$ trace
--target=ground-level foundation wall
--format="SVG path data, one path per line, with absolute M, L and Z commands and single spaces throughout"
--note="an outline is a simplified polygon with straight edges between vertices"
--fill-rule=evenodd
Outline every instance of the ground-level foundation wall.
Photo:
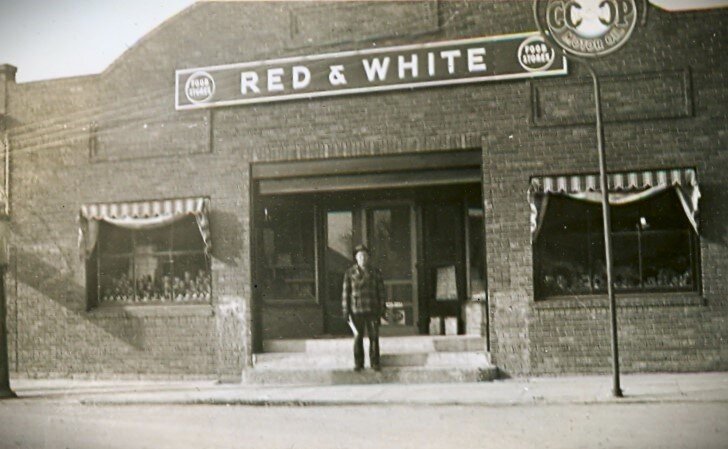
M 258 318 L 261 322 L 263 338 L 277 339 L 296 338 L 308 338 L 324 334 L 323 317 L 322 307 L 315 303 L 304 305 L 285 303 L 287 304 L 261 304 L 261 312 Z
M 608 170 L 617 172 L 693 166 L 697 171 L 701 190 L 700 235 L 701 292 L 693 294 L 617 294 L 621 365 L 624 371 L 683 371 L 728 369 L 728 285 L 725 281 L 728 259 L 725 222 L 728 215 L 725 174 L 728 164 L 725 149 L 728 139 L 725 78 L 724 42 L 715 40 L 728 21 L 725 11 L 669 15 L 652 13 L 645 29 L 637 32 L 627 47 L 594 66 L 601 75 L 606 122 L 605 131 Z M 533 261 L 526 194 L 531 176 L 593 173 L 598 171 L 595 125 L 587 123 L 594 97 L 589 97 L 591 80 L 583 69 L 573 67 L 582 84 L 573 86 L 570 94 L 568 80 L 559 87 L 562 97 L 544 95 L 533 102 L 541 116 L 533 113 L 530 126 L 513 126 L 484 135 L 486 233 L 489 288 L 497 348 L 525 346 L 528 352 L 526 374 L 584 373 L 610 373 L 611 366 L 609 319 L 607 298 L 580 298 L 536 301 L 534 296 Z M 587 117 L 585 124 L 569 123 L 575 111 L 565 107 L 572 99 L 582 105 L 581 118 Z M 652 80 L 649 92 L 639 91 L 640 85 L 629 78 L 633 72 Z M 686 69 L 688 84 L 674 83 L 674 68 Z M 554 82 L 534 82 L 534 92 L 549 92 Z M 673 82 L 676 87 L 662 99 L 655 97 Z M 640 98 L 639 102 L 627 108 L 628 98 Z M 496 364 L 503 358 L 495 352 Z M 503 325 L 513 323 L 507 331 Z M 586 95 L 586 101 L 575 98 Z
M 678 306 L 665 304 L 660 306 L 618 307 L 620 369 L 625 372 L 726 370 L 726 337 L 724 329 L 727 317 L 725 307 L 700 305 Z M 611 355 L 608 307 L 603 306 L 590 308 L 551 310 L 535 310 L 531 317 L 531 359 L 532 369 L 535 374 L 581 373 L 608 373 L 611 367 Z

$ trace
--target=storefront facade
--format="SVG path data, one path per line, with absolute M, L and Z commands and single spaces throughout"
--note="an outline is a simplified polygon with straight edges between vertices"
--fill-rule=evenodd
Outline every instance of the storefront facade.
M 367 243 L 385 276 L 388 298 L 384 335 L 427 335 L 448 321 L 452 333 L 481 335 L 493 362 L 508 375 L 609 372 L 608 306 L 604 289 L 601 234 L 594 176 L 598 168 L 588 73 L 557 58 L 553 64 L 511 76 L 498 51 L 511 38 L 517 50 L 535 30 L 529 2 L 426 2 L 298 3 L 206 2 L 194 5 L 149 34 L 100 75 L 16 85 L 13 67 L 3 65 L 9 213 L 13 234 L 6 277 L 10 367 L 15 376 L 57 375 L 239 378 L 267 339 L 340 337 L 348 331 L 341 317 L 340 283 L 355 243 Z M 603 78 L 610 193 L 614 206 L 615 267 L 622 363 L 626 371 L 722 370 L 728 368 L 728 248 L 725 241 L 726 95 L 720 33 L 728 19 L 725 10 L 669 14 L 652 7 L 647 21 L 620 52 L 594 65 Z M 369 86 L 321 90 L 318 82 L 341 83 L 332 68 L 377 55 L 392 58 L 389 78 L 369 64 Z M 458 64 L 470 73 L 453 82 Z

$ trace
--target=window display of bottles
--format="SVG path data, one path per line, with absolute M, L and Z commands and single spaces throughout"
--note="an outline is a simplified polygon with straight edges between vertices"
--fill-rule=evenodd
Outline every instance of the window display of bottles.
M 612 208 L 613 280 L 614 289 L 619 292 L 645 292 L 696 291 L 698 275 L 698 252 L 697 237 L 687 221 L 675 195 L 670 191 L 629 205 Z M 540 236 L 534 247 L 535 271 L 535 286 L 538 297 L 598 294 L 606 293 L 607 285 L 600 206 L 555 197 L 551 199 Z
M 615 266 L 614 287 L 616 291 L 659 290 L 693 290 L 693 276 L 692 271 L 689 267 L 675 268 L 667 266 L 663 267 L 650 267 L 645 270 L 644 282 L 640 282 L 639 271 L 627 266 Z M 545 269 L 540 280 L 540 288 L 542 293 L 547 296 L 552 296 L 606 292 L 606 272 L 595 273 L 590 275 L 587 271 L 589 267 L 568 267 L 562 265 L 558 267 Z
M 101 306 L 117 304 L 160 303 L 209 303 L 211 299 L 211 276 L 209 256 L 205 254 L 204 245 L 194 217 L 187 217 L 170 225 L 148 229 L 128 229 L 108 224 L 101 224 L 99 235 L 99 251 L 93 260 L 96 270 L 95 280 L 97 284 L 95 303 Z
M 208 271 L 200 269 L 195 275 L 189 271 L 185 271 L 182 277 L 165 275 L 160 277 L 153 277 L 149 275 L 139 277 L 135 282 L 124 272 L 108 281 L 108 286 L 101 291 L 101 303 L 177 302 L 208 302 L 211 297 L 211 279 Z

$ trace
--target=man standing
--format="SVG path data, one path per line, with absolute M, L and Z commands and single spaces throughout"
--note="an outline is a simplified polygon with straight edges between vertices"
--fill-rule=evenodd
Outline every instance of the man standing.
M 382 273 L 376 268 L 369 264 L 370 254 L 369 249 L 363 245 L 357 245 L 354 249 L 354 256 L 357 262 L 345 272 L 342 293 L 342 305 L 344 317 L 354 328 L 354 347 L 355 371 L 361 371 L 364 366 L 364 358 L 363 339 L 365 329 L 369 337 L 370 345 L 369 351 L 370 365 L 375 371 L 380 371 L 379 334 L 379 321 L 384 311 L 384 305 L 386 298 Z

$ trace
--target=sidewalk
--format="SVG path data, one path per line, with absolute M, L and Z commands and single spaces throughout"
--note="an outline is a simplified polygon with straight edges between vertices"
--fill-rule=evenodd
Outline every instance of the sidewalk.
M 582 376 L 512 379 L 478 383 L 426 384 L 385 384 L 318 386 L 265 386 L 234 384 L 221 384 L 211 381 L 102 381 L 17 379 L 10 382 L 20 401 L 38 401 L 70 402 L 91 405 L 175 405 L 191 404 L 273 406 L 452 405 L 510 406 L 518 405 L 624 403 L 715 402 L 728 402 L 728 373 L 697 373 L 693 374 L 638 374 L 622 375 L 621 380 L 624 398 L 614 398 L 611 394 L 612 376 Z

